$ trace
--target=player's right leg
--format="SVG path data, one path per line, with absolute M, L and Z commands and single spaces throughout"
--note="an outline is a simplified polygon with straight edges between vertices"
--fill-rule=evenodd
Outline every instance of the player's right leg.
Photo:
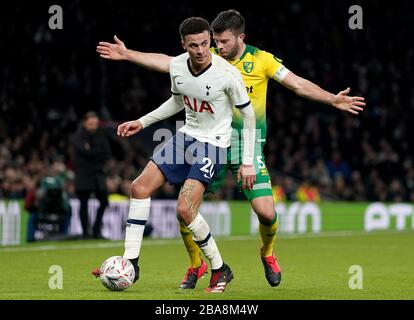
M 148 219 L 150 210 L 151 194 L 165 183 L 166 179 L 164 175 L 157 165 L 151 160 L 144 169 L 140 176 L 133 181 L 131 187 L 130 201 L 128 217 L 126 228 L 124 257 L 130 260 L 134 267 L 135 271 L 135 276 L 134 283 L 139 279 L 139 270 L 138 261 L 146 222 Z M 100 273 L 99 268 L 92 270 L 92 275 L 99 276 Z
M 134 282 L 138 280 L 139 276 L 139 272 L 138 261 L 146 222 L 148 219 L 150 210 L 151 194 L 165 183 L 166 179 L 164 175 L 157 165 L 151 160 L 144 169 L 140 176 L 133 181 L 131 187 L 130 205 L 126 228 L 125 245 L 125 250 L 123 256 L 131 261 L 134 266 L 135 271 L 135 277 Z

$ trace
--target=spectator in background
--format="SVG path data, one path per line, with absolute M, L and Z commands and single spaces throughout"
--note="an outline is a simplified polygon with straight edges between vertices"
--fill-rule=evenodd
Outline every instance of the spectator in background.
M 82 124 L 79 128 L 73 139 L 74 151 L 74 155 L 75 189 L 80 201 L 80 217 L 83 233 L 83 237 L 86 239 L 91 237 L 97 239 L 102 238 L 101 231 L 102 220 L 105 210 L 108 205 L 108 195 L 106 183 L 106 172 L 105 167 L 106 163 L 111 157 L 111 153 L 109 139 L 99 127 L 99 118 L 96 112 L 90 111 L 83 116 Z M 88 200 L 93 194 L 100 203 L 97 212 L 95 222 L 92 229 L 92 233 L 89 232 L 88 209 Z
M 288 200 L 294 199 L 298 185 L 307 178 L 301 174 L 310 171 L 310 178 L 317 178 L 322 199 L 346 200 L 349 194 L 336 191 L 335 176 L 325 173 L 332 150 L 339 150 L 350 166 L 351 172 L 358 171 L 362 177 L 346 177 L 345 186 L 352 189 L 351 200 L 380 201 L 395 198 L 394 193 L 402 194 L 405 202 L 414 201 L 414 91 L 413 28 L 406 28 L 406 21 L 412 21 L 412 13 L 402 5 L 390 5 L 380 21 L 384 32 L 375 32 L 370 28 L 350 33 L 349 29 L 340 27 L 343 12 L 347 12 L 349 5 L 345 2 L 314 2 L 298 1 L 293 4 L 298 10 L 285 10 L 277 15 L 264 15 L 262 6 L 249 8 L 245 17 L 251 22 L 248 33 L 271 52 L 276 52 L 314 80 L 333 89 L 333 78 L 341 83 L 353 78 L 352 89 L 367 97 L 370 107 L 356 120 L 322 107 L 316 113 L 307 100 L 299 99 L 286 90 L 272 90 L 268 96 L 268 129 L 269 135 L 267 160 L 270 170 L 282 177 Z M 112 25 L 104 22 L 107 15 L 112 15 L 118 30 L 130 30 L 130 21 L 138 19 L 143 27 L 139 40 L 135 39 L 134 47 L 146 42 L 149 50 L 168 50 L 170 54 L 175 53 L 174 30 L 171 37 L 165 35 L 165 25 L 153 21 L 165 21 L 196 13 L 194 8 L 165 2 L 166 10 L 135 10 L 140 4 L 113 7 L 113 1 L 101 0 L 100 5 L 101 14 L 84 18 L 84 12 L 94 11 L 94 2 L 77 1 L 65 10 L 73 19 L 73 28 L 66 28 L 67 37 L 58 37 L 46 27 L 29 19 L 26 24 L 15 24 L 16 12 L 21 18 L 25 13 L 30 16 L 38 6 L 34 1 L 15 7 L 15 11 L 1 10 L 0 26 L 7 29 L 4 36 L 8 45 L 2 52 L 7 62 L 0 71 L 0 199 L 21 199 L 26 195 L 21 178 L 27 175 L 37 182 L 46 174 L 46 160 L 55 155 L 64 157 L 69 168 L 73 168 L 70 160 L 71 141 L 82 116 L 77 112 L 91 105 L 101 106 L 101 117 L 115 123 L 149 111 L 148 107 L 163 101 L 170 93 L 170 79 L 164 75 L 125 66 L 114 68 L 99 61 L 89 45 L 105 34 L 109 37 L 114 30 Z M 129 183 L 145 165 L 148 155 L 152 154 L 152 145 L 139 143 L 133 139 L 122 142 L 123 149 L 117 157 L 116 144 L 112 144 L 115 160 L 112 174 L 121 176 L 123 193 L 128 195 Z M 231 184 L 224 186 L 217 200 L 242 198 Z M 287 34 L 280 27 L 284 23 L 302 17 L 302 24 Z M 366 10 L 372 12 L 380 8 L 380 1 L 369 1 Z M 217 13 L 215 6 L 206 6 L 202 13 L 211 17 Z M 67 38 L 80 39 L 68 51 Z M 285 0 L 278 5 L 289 9 L 292 1 Z M 392 179 L 399 179 L 403 188 L 403 194 L 399 189 Z M 275 35 L 281 41 L 268 41 L 267 34 Z M 268 2 L 263 4 L 269 13 L 275 4 Z M 325 24 L 333 27 L 323 29 L 324 37 L 316 36 Z M 164 35 L 162 45 L 153 35 Z M 342 178 L 337 178 L 336 184 L 342 188 Z M 399 56 L 390 60 L 393 52 L 398 52 Z M 383 38 L 387 38 L 387 47 L 383 47 Z M 302 170 L 302 165 L 307 165 L 310 169 Z M 125 19 L 126 7 L 130 18 Z M 333 55 L 344 58 L 332 60 Z M 348 56 L 352 56 L 352 66 L 349 62 Z M 107 26 L 103 30 L 96 25 Z M 392 23 L 393 28 L 385 28 Z
M 63 162 L 59 160 L 55 160 L 50 164 L 50 168 L 44 177 L 38 182 L 28 176 L 23 176 L 23 183 L 25 187 L 26 193 L 24 201 L 24 206 L 29 214 L 27 225 L 26 240 L 31 243 L 36 240 L 35 236 L 36 232 L 39 228 L 39 223 L 46 223 L 55 226 L 54 230 L 60 235 L 67 235 L 71 216 L 71 210 L 68 197 L 66 191 L 66 181 L 67 173 L 66 168 Z
M 292 177 L 289 176 L 284 179 L 284 184 L 283 186 L 287 201 L 296 201 L 296 190 L 297 186 L 296 186 L 294 181 Z
M 367 198 L 367 194 L 363 181 L 361 173 L 357 170 L 352 171 L 351 180 L 351 184 L 352 186 L 351 191 L 352 193 L 351 200 L 356 201 L 365 201 Z
M 327 167 L 331 178 L 335 179 L 336 176 L 340 175 L 345 181 L 349 181 L 349 180 L 351 176 L 351 169 L 348 163 L 344 160 L 342 158 L 341 152 L 337 150 L 334 150 L 332 154 L 331 159 L 328 163 Z
M 400 181 L 399 180 L 394 178 L 391 182 L 389 187 L 388 200 L 389 201 L 399 203 L 403 202 L 403 200 L 405 196 L 405 190 Z
M 26 189 L 26 193 L 24 201 L 24 207 L 27 211 L 29 215 L 27 223 L 26 238 L 27 242 L 31 242 L 35 241 L 35 233 L 37 229 L 38 219 L 38 213 L 39 209 L 38 202 L 36 196 L 36 183 L 30 178 L 26 177 L 25 182 Z
M 336 173 L 334 177 L 334 192 L 337 197 L 337 198 L 345 200 L 351 200 L 352 196 L 352 188 L 348 187 L 344 178 L 341 173 Z
M 67 235 L 71 216 L 71 209 L 68 196 L 65 190 L 66 179 L 67 175 L 66 166 L 61 160 L 55 159 L 51 164 L 47 174 L 41 179 L 39 188 L 36 194 L 36 198 L 38 205 L 38 222 L 46 222 L 54 224 L 58 226 L 58 233 L 61 235 Z
M 310 177 L 313 181 L 317 181 L 318 185 L 320 185 L 322 190 L 328 189 L 332 184 L 332 180 L 322 158 L 318 158 L 315 165 L 312 169 L 310 173 Z
M 272 188 L 273 197 L 275 204 L 279 203 L 280 202 L 285 202 L 286 200 L 286 195 L 282 187 L 278 185 L 273 185 Z
M 129 197 L 126 195 L 122 193 L 121 185 L 122 181 L 121 177 L 120 177 L 116 175 L 111 175 L 113 176 L 109 176 L 106 180 L 106 184 L 108 193 L 108 198 L 109 202 L 117 202 L 128 201 Z
M 301 202 L 320 202 L 320 194 L 318 188 L 307 181 L 304 181 L 300 186 L 297 191 L 296 194 L 296 198 Z
M 272 189 L 273 197 L 275 204 L 279 203 L 280 202 L 285 202 L 286 200 L 286 195 L 285 191 L 282 186 L 283 182 L 283 180 L 280 176 L 276 175 L 272 175 Z

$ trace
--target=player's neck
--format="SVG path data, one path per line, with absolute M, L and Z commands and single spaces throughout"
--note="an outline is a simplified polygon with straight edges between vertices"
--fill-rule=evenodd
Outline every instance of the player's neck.
M 195 61 L 193 61 L 190 57 L 190 67 L 195 75 L 201 72 L 205 69 L 210 65 L 212 61 L 212 56 L 210 52 L 208 55 L 208 58 L 205 63 L 201 64 L 200 64 Z
M 242 45 L 240 45 L 239 49 L 236 56 L 235 56 L 234 60 L 239 60 L 242 56 L 246 49 L 246 45 L 243 41 Z

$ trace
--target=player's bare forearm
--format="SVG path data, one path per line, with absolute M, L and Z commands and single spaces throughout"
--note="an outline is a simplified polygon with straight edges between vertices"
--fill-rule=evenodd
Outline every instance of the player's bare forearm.
M 356 97 L 348 96 L 350 88 L 344 90 L 335 95 L 323 89 L 310 81 L 297 76 L 291 72 L 290 72 L 282 82 L 282 84 L 288 88 L 293 91 L 298 95 L 307 99 L 319 102 L 353 114 L 357 114 L 361 111 L 363 111 L 363 107 L 366 106 L 364 97 Z
M 307 99 L 310 100 L 316 101 L 327 105 L 333 106 L 335 95 L 323 89 L 317 85 L 309 81 L 304 79 L 304 83 L 303 85 L 297 92 L 298 95 Z
M 283 81 L 282 84 L 288 88 L 293 91 L 298 95 L 309 100 L 315 101 L 332 106 L 334 101 L 335 95 L 322 89 L 322 88 L 315 84 L 310 81 L 300 77 L 290 72 Z
M 154 53 L 149 53 L 136 51 L 128 49 L 124 43 L 115 34 L 114 39 L 114 43 L 100 41 L 96 49 L 97 53 L 99 53 L 100 57 L 105 59 L 117 61 L 128 61 L 132 63 L 136 64 L 147 69 L 164 73 L 168 73 L 169 71 L 170 65 L 172 58 L 164 54 Z
M 126 53 L 126 60 L 130 62 L 138 65 L 147 69 L 163 73 L 169 73 L 170 65 L 172 57 L 164 54 L 154 53 L 149 53 L 136 51 L 128 49 Z

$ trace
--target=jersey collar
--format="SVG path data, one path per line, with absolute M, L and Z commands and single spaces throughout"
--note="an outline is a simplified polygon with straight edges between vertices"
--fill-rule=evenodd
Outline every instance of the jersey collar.
M 249 53 L 254 54 L 257 50 L 257 48 L 247 44 L 245 45 L 245 49 L 243 53 L 239 59 L 235 60 L 228 60 L 231 64 L 235 66 L 236 65 L 245 58 L 245 56 Z
M 198 77 L 207 71 L 212 65 L 212 60 L 210 63 L 207 67 L 200 72 L 196 74 L 193 71 L 191 67 L 190 60 L 190 58 L 187 59 L 187 64 L 189 71 L 193 77 Z

